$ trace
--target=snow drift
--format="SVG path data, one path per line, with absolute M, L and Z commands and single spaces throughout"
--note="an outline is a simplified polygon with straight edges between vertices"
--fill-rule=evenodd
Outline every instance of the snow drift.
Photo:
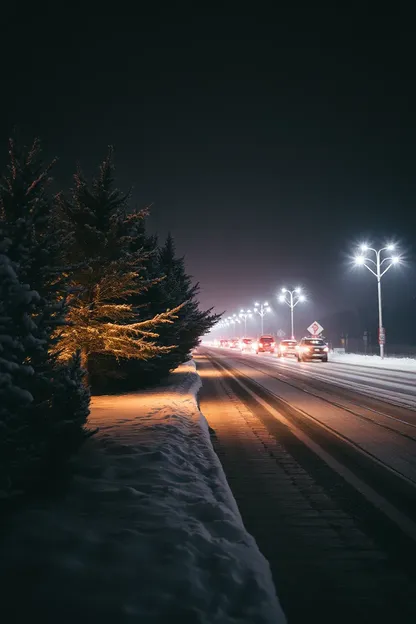
M 2 591 L 2 616 L 12 614 L 16 623 L 34 615 L 45 623 L 137 622 L 150 623 L 174 622 L 204 624 L 228 623 L 277 624 L 285 620 L 277 599 L 268 564 L 245 529 L 217 457 L 210 442 L 207 424 L 197 405 L 196 396 L 200 381 L 192 362 L 178 368 L 166 387 L 144 393 L 94 398 L 90 424 L 101 428 L 97 437 L 88 442 L 77 461 L 75 479 L 65 499 L 43 506 L 39 505 L 14 518 L 3 545 L 0 566 Z M 17 603 L 13 597 L 18 595 L 22 599 Z
M 377 355 L 369 355 L 349 353 L 343 354 L 330 354 L 330 359 L 335 362 L 346 364 L 350 364 L 358 366 L 364 366 L 381 368 L 393 370 L 416 372 L 416 358 L 404 357 L 391 357 L 387 355 L 384 359 Z

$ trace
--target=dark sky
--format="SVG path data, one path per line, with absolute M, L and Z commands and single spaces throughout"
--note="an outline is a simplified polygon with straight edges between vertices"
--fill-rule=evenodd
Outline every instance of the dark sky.
M 78 160 L 88 174 L 112 143 L 115 147 L 119 186 L 134 186 L 134 198 L 140 206 L 154 202 L 149 226 L 163 237 L 170 229 L 180 252 L 186 254 L 188 270 L 202 283 L 201 303 L 231 312 L 260 298 L 272 299 L 281 285 L 304 284 L 311 300 L 304 312 L 304 323 L 346 307 L 364 304 L 375 307 L 376 280 L 367 273 L 349 273 L 348 256 L 354 243 L 365 238 L 377 243 L 389 235 L 401 243 L 410 264 L 385 281 L 385 296 L 392 302 L 408 302 L 415 296 L 412 250 L 416 229 L 414 39 L 412 17 L 396 3 L 390 7 L 394 14 L 370 12 L 362 2 L 358 12 L 306 10 L 298 3 L 291 14 L 276 8 L 247 14 L 186 10 L 159 8 L 159 14 L 147 15 L 122 3 L 73 5 L 65 10 L 55 3 L 42 3 L 42 7 L 21 4 L 2 17 L 1 138 L 5 155 L 7 137 L 16 125 L 24 137 L 43 137 L 48 154 L 61 157 L 56 175 L 65 186 Z M 277 324 L 283 311 L 276 306 Z

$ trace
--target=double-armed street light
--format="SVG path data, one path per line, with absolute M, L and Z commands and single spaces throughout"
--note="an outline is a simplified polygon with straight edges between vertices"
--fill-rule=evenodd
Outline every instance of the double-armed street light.
M 395 244 L 389 244 L 377 250 L 365 244 L 360 245 L 360 253 L 355 256 L 355 265 L 364 266 L 377 278 L 378 292 L 379 337 L 380 357 L 384 359 L 385 331 L 383 326 L 382 311 L 381 279 L 393 265 L 398 265 L 401 261 L 400 256 L 388 254 L 391 252 L 395 252 Z
M 239 315 L 239 317 L 243 319 L 244 323 L 244 335 L 246 338 L 247 334 L 247 318 L 252 318 L 253 315 L 252 314 L 251 310 L 248 309 L 248 310 L 241 309 Z
M 303 302 L 307 299 L 302 293 L 301 288 L 299 287 L 291 291 L 285 288 L 281 288 L 281 295 L 279 296 L 279 300 L 281 303 L 285 303 L 290 307 L 291 313 L 291 337 L 294 341 L 294 309 L 299 302 Z
M 261 332 L 263 335 L 264 331 L 264 317 L 266 313 L 271 312 L 271 308 L 266 300 L 265 302 L 260 304 L 261 303 L 256 302 L 254 305 L 254 312 L 258 314 L 261 318 Z

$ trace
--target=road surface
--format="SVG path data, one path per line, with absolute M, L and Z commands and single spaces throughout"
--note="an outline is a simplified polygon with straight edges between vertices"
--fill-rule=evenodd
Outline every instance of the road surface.
M 416 528 L 416 373 L 383 370 L 328 362 L 299 363 L 269 355 L 242 354 L 226 349 L 201 349 L 195 359 L 203 381 L 201 407 L 213 432 L 212 438 L 246 525 L 269 560 L 279 596 L 291 624 L 317 618 L 321 622 L 361 622 L 389 617 L 398 623 L 416 622 L 415 578 Z

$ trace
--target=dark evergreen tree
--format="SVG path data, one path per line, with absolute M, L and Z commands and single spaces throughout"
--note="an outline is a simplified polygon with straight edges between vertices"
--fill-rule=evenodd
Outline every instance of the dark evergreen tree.
M 69 326 L 61 332 L 59 345 L 60 357 L 65 360 L 76 348 L 81 351 L 83 365 L 92 373 L 97 363 L 102 364 L 105 357 L 114 368 L 114 358 L 148 359 L 167 352 L 168 345 L 161 346 L 157 340 L 160 326 L 171 324 L 177 310 L 163 311 L 151 317 L 140 318 L 140 312 L 133 303 L 133 299 L 140 296 L 152 283 L 143 278 L 143 274 L 149 254 L 137 243 L 144 237 L 143 226 L 144 213 L 129 210 L 129 195 L 121 192 L 114 186 L 114 167 L 111 148 L 90 186 L 79 171 L 75 176 L 75 182 L 70 198 L 60 197 L 59 204 L 66 221 L 67 231 L 71 233 L 71 243 L 67 249 L 67 262 L 79 262 L 78 268 L 70 274 L 71 292 L 69 299 Z M 101 367 L 101 375 L 105 372 Z
M 182 304 L 184 305 L 178 313 L 178 320 L 172 328 L 166 328 L 165 335 L 161 336 L 162 344 L 168 343 L 174 337 L 176 347 L 169 353 L 170 363 L 170 369 L 189 358 L 191 350 L 197 346 L 201 337 L 219 320 L 220 316 L 212 313 L 212 308 L 206 311 L 200 310 L 197 297 L 200 289 L 198 283 L 193 284 L 192 277 L 186 273 L 184 257 L 177 257 L 173 238 L 169 235 L 159 254 L 159 270 L 165 279 L 156 286 L 161 292 L 159 297 L 164 298 L 165 304 L 168 308 Z
M 8 258 L 19 265 L 19 278 L 26 283 L 43 298 L 52 318 L 55 312 L 60 315 L 64 306 L 65 276 L 61 262 L 61 250 L 64 244 L 66 235 L 59 221 L 49 190 L 51 180 L 50 173 L 55 161 L 46 166 L 43 162 L 39 140 L 35 140 L 30 148 L 19 148 L 11 138 L 9 144 L 9 162 L 7 169 L 0 182 L 0 234 L 3 239 L 8 239 Z
M 48 480 L 63 466 L 70 455 L 83 441 L 87 433 L 84 427 L 89 411 L 89 393 L 82 381 L 82 371 L 79 364 L 79 357 L 75 356 L 67 366 L 56 365 L 48 352 L 51 338 L 43 325 L 42 312 L 43 302 L 38 293 L 19 281 L 16 264 L 11 262 L 6 254 L 0 253 L 0 498 L 6 499 L 26 492 Z M 6 247 L 3 241 L 1 252 Z
M 60 264 L 60 249 L 63 239 L 59 235 L 53 203 L 47 191 L 50 167 L 42 167 L 38 141 L 29 149 L 18 150 L 10 140 L 10 165 L 0 184 L 0 251 L 2 255 L 0 309 L 0 379 L 1 397 L 0 427 L 3 431 L 1 457 L 1 486 L 4 493 L 27 489 L 47 471 L 53 473 L 75 448 L 85 437 L 84 425 L 88 414 L 89 395 L 81 380 L 82 374 L 78 358 L 65 365 L 58 364 L 52 352 L 58 348 L 59 330 L 65 324 L 65 275 Z M 70 396 L 71 411 L 61 409 Z
M 159 344 L 164 345 L 175 345 L 168 352 L 159 357 L 155 357 L 146 362 L 140 363 L 130 363 L 124 366 L 128 379 L 135 382 L 140 378 L 144 383 L 157 381 L 190 357 L 192 349 L 197 346 L 201 337 L 219 320 L 220 316 L 212 313 L 212 309 L 205 311 L 200 310 L 197 298 L 199 291 L 199 283 L 193 284 L 192 277 L 187 274 L 185 268 L 184 258 L 177 257 L 173 238 L 169 235 L 165 243 L 151 259 L 147 269 L 152 277 L 161 276 L 146 292 L 144 297 L 135 303 L 141 304 L 149 317 L 159 314 L 163 310 L 180 307 L 176 314 L 177 318 L 173 324 L 162 327 L 159 332 Z

